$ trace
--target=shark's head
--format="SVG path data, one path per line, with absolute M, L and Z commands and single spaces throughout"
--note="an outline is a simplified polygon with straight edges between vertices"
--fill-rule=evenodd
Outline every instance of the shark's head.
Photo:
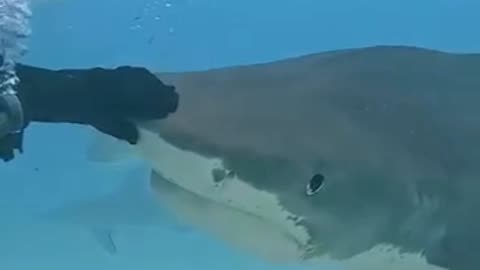
M 260 218 L 265 222 L 283 231 L 297 247 L 299 260 L 326 257 L 342 261 L 384 246 L 394 246 L 399 253 L 424 254 L 429 262 L 456 270 L 462 255 L 449 252 L 451 248 L 459 248 L 459 242 L 474 231 L 464 232 L 466 211 L 477 206 L 475 178 L 480 173 L 476 163 L 479 153 L 471 148 L 478 139 L 480 119 L 470 115 L 478 111 L 476 101 L 479 97 L 480 79 L 473 74 L 480 66 L 479 56 L 471 55 L 456 55 L 408 47 L 374 47 L 312 55 L 270 63 L 204 71 L 157 75 L 160 79 L 175 86 L 180 95 L 180 104 L 177 113 L 165 120 L 141 124 L 141 140 L 137 149 L 164 178 L 199 196 Z M 480 224 L 474 214 L 472 224 Z

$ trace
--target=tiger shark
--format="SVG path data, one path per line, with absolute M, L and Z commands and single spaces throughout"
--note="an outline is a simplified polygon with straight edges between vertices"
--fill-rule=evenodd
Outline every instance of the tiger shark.
M 310 262 L 319 260 L 340 262 L 347 269 L 478 269 L 480 263 L 475 251 L 480 248 L 480 199 L 479 168 L 480 108 L 480 54 L 460 54 L 407 46 L 375 46 L 324 52 L 269 62 L 196 71 L 158 73 L 159 80 L 175 86 L 180 96 L 179 110 L 167 119 L 138 123 L 141 141 L 133 147 L 106 136 L 89 150 L 90 160 L 113 162 L 129 151 L 142 157 L 152 168 L 150 183 L 160 202 L 192 224 L 266 259 L 278 262 Z

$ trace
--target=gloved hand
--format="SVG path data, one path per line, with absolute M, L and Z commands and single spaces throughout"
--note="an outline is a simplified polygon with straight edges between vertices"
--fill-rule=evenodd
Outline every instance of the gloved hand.
M 102 132 L 133 144 L 138 141 L 139 134 L 134 121 L 161 119 L 176 111 L 179 103 L 179 97 L 173 86 L 164 85 L 154 74 L 143 68 L 125 66 L 114 69 L 95 68 L 91 69 L 67 69 L 55 71 L 23 65 L 18 65 L 16 70 L 20 81 L 16 89 L 22 103 L 27 127 L 30 121 L 56 123 L 72 123 L 90 125 Z M 0 158 L 7 160 L 13 159 L 13 149 L 22 149 L 22 134 L 13 137 L 9 136 L 0 139 Z

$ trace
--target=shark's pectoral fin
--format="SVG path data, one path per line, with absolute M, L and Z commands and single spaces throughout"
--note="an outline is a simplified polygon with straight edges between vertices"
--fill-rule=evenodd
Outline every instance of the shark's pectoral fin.
M 98 228 L 93 228 L 92 227 L 91 232 L 93 236 L 97 242 L 107 253 L 111 255 L 115 255 L 117 253 L 118 249 L 113 237 L 113 230 L 110 228 L 102 228 L 96 227 Z

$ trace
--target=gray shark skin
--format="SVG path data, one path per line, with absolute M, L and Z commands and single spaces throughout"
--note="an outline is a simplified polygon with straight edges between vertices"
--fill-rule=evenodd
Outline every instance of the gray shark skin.
M 479 194 L 480 158 L 479 142 L 480 134 L 480 54 L 456 54 L 406 46 L 376 46 L 315 54 L 267 63 L 179 73 L 159 73 L 158 77 L 167 84 L 175 85 L 180 95 L 179 111 L 165 120 L 145 123 L 146 127 L 174 146 L 209 157 L 222 158 L 226 168 L 258 189 L 276 194 L 284 207 L 304 218 L 302 223 L 313 237 L 312 244 L 317 246 L 316 253 L 328 253 L 335 258 L 344 259 L 368 250 L 377 244 L 389 243 L 407 252 L 424 253 L 429 263 L 453 270 L 480 269 L 480 262 L 475 251 L 480 249 L 480 198 Z M 313 196 L 306 196 L 305 188 L 314 174 L 324 175 L 325 186 Z

